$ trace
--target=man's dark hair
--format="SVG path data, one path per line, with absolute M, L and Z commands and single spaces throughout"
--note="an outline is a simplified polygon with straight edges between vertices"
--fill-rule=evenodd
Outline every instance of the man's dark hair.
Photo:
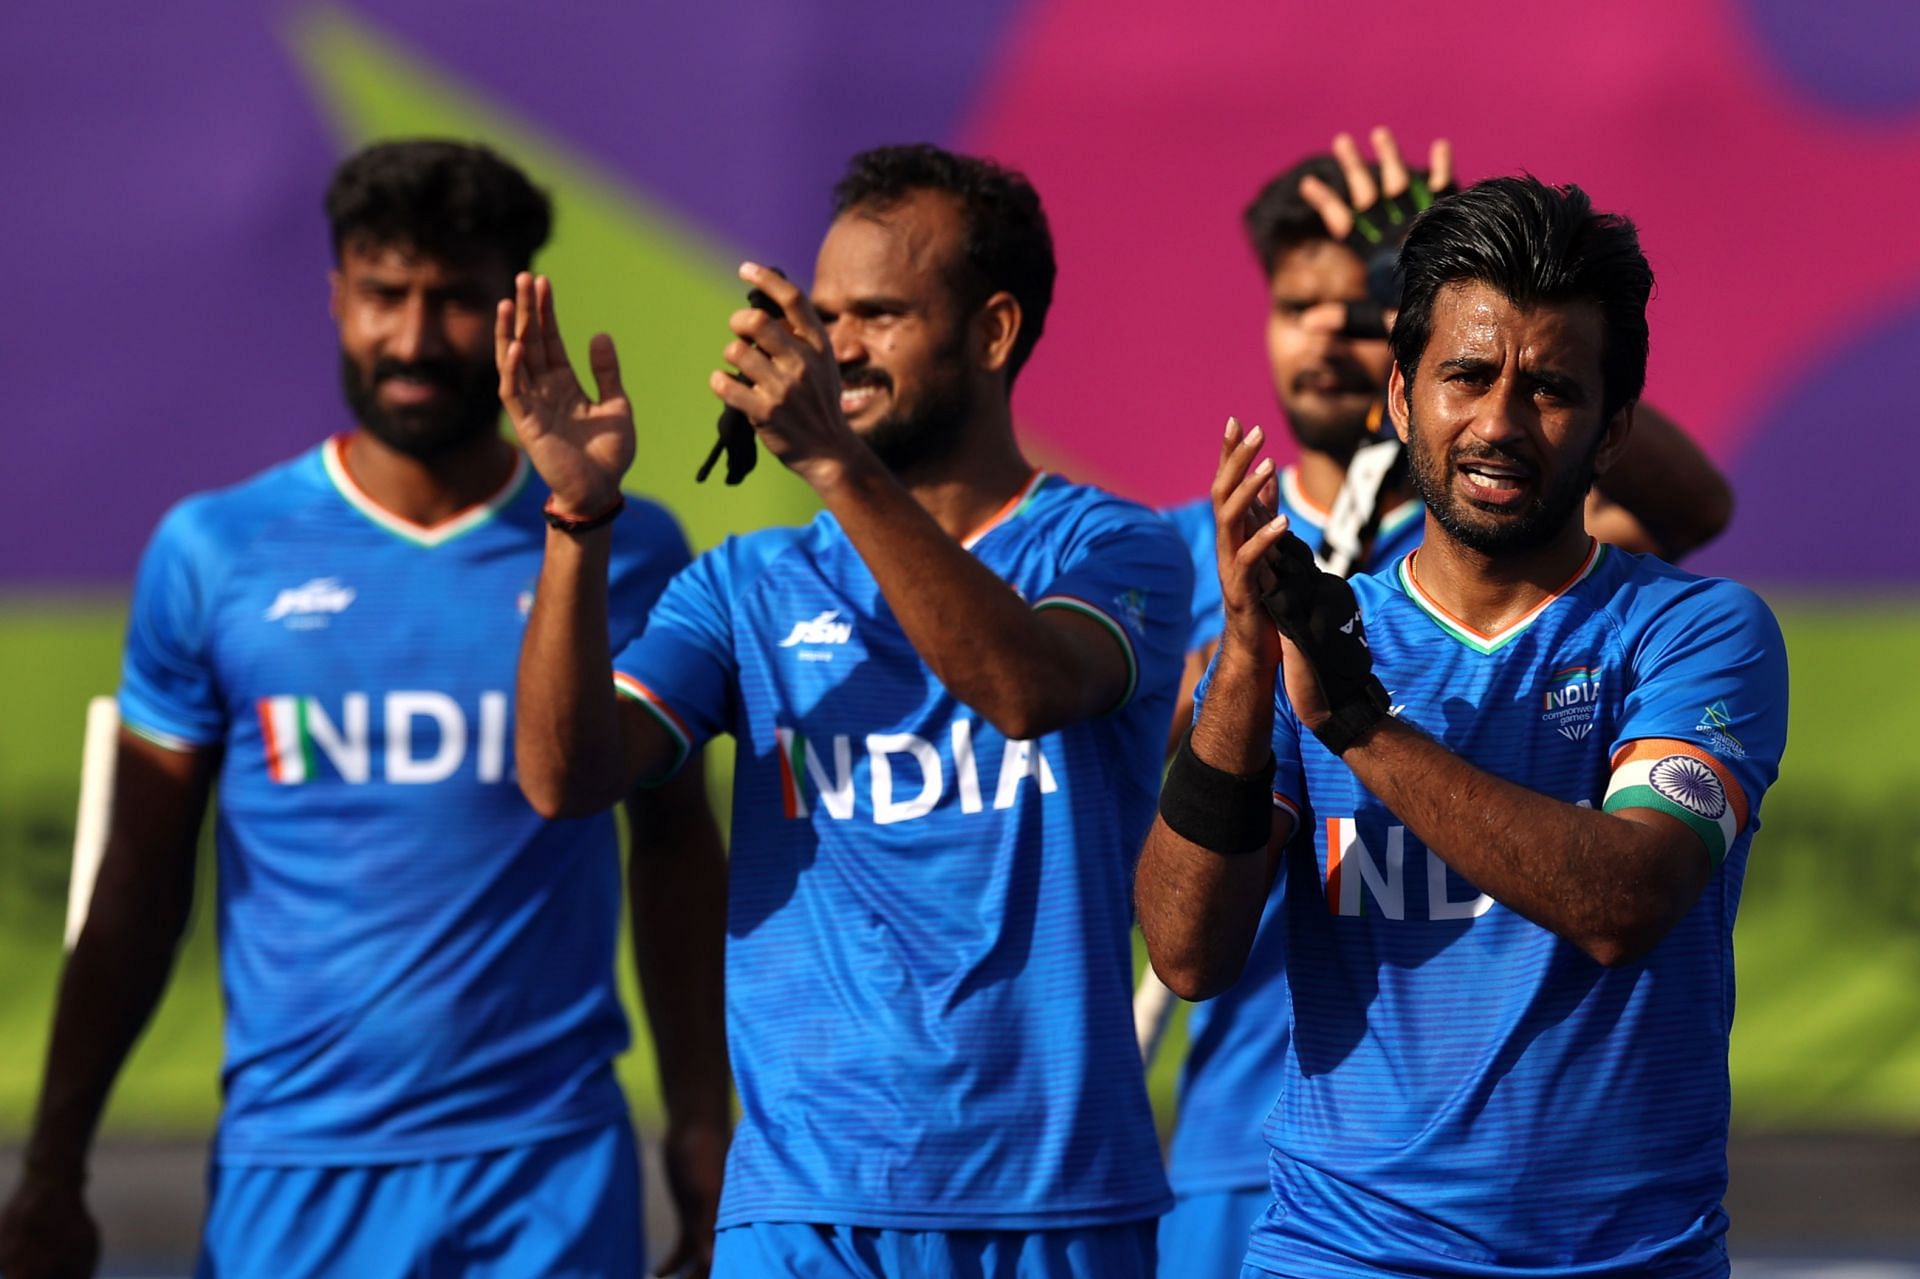
M 930 144 L 883 146 L 856 154 L 832 193 L 835 217 L 857 209 L 887 210 L 919 191 L 942 191 L 958 200 L 967 229 L 959 264 L 962 277 L 952 281 L 965 309 L 970 313 L 997 291 L 1009 292 L 1021 306 L 1021 324 L 1007 363 L 1009 387 L 1041 336 L 1052 297 L 1056 271 L 1051 234 L 1039 196 L 1024 175 L 981 158 L 956 154 Z
M 324 200 L 336 264 L 348 245 L 403 246 L 430 257 L 460 262 L 498 252 L 515 272 L 526 269 L 549 236 L 551 221 L 550 199 L 516 167 L 485 147 L 433 139 L 380 143 L 359 151 L 338 166 Z
M 1649 344 L 1646 311 L 1654 277 L 1632 222 L 1622 215 L 1595 212 L 1587 195 L 1576 185 L 1550 186 L 1529 175 L 1488 179 L 1438 202 L 1415 219 L 1400 256 L 1404 282 L 1401 308 L 1390 337 L 1393 356 L 1408 387 L 1431 337 L 1433 305 L 1440 291 L 1453 283 L 1484 282 L 1521 307 L 1582 301 L 1596 303 L 1603 314 L 1603 418 L 1638 400 L 1643 389 Z
M 1308 241 L 1332 239 L 1320 215 L 1301 197 L 1299 189 L 1302 178 L 1317 176 L 1345 200 L 1350 200 L 1347 184 L 1336 160 L 1329 154 L 1311 155 L 1267 182 L 1243 212 L 1242 221 L 1249 243 L 1267 276 L 1271 276 L 1282 255 Z

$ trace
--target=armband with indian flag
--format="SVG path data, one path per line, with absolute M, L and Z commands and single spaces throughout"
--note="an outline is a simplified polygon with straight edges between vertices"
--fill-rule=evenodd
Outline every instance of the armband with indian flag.
M 1606 812 L 1643 808 L 1678 818 L 1703 840 L 1713 865 L 1717 868 L 1747 823 L 1747 802 L 1739 785 L 1722 761 L 1696 745 L 1672 739 L 1645 739 L 1628 742 L 1615 753 L 1609 786 L 1602 806 Z

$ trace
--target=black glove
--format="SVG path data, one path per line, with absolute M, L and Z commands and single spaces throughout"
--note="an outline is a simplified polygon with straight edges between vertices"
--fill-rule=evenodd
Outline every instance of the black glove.
M 725 483 L 730 486 L 737 485 L 753 470 L 757 462 L 756 434 L 751 423 L 744 413 L 728 405 L 723 409 L 717 423 L 718 438 L 696 475 L 696 483 L 705 482 L 723 451 L 727 460 Z M 753 288 L 748 295 L 749 305 L 773 317 L 783 319 L 785 314 L 779 304 L 761 289 Z M 749 384 L 747 379 L 737 372 L 729 375 L 742 384 Z M 784 273 L 776 267 L 773 271 L 784 278 Z
M 1281 634 L 1293 643 L 1309 661 L 1318 676 L 1333 715 L 1315 735 L 1338 756 L 1362 733 L 1388 714 L 1389 695 L 1371 669 L 1371 654 L 1355 595 L 1345 578 L 1321 570 L 1304 542 L 1289 531 L 1269 550 L 1265 561 L 1277 582 L 1261 599 Z
M 1412 174 L 1406 191 L 1396 196 L 1381 195 L 1367 208 L 1353 210 L 1353 224 L 1343 243 L 1366 264 L 1367 301 L 1350 303 L 1342 335 L 1349 338 L 1377 339 L 1386 338 L 1385 312 L 1398 308 L 1402 287 L 1398 255 L 1414 217 L 1446 192 L 1433 190 L 1422 175 Z

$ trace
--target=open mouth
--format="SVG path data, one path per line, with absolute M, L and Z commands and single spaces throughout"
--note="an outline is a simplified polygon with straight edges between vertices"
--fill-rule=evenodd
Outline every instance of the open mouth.
M 1471 499 L 1484 505 L 1505 507 L 1519 503 L 1531 488 L 1532 468 L 1509 462 L 1474 460 L 1460 463 L 1456 468 Z
M 865 382 L 855 385 L 843 386 L 840 396 L 840 406 L 844 415 L 850 419 L 877 404 L 887 394 L 887 388 L 879 382 Z
M 440 398 L 445 394 L 445 389 L 438 381 L 397 375 L 382 379 L 379 390 L 389 402 L 405 405 L 417 405 L 431 402 Z

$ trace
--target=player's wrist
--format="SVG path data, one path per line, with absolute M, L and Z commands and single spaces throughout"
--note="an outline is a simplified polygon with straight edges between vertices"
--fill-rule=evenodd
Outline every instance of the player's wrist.
M 625 498 L 617 489 L 609 496 L 601 496 L 587 503 L 576 504 L 564 502 L 556 495 L 550 497 L 543 509 L 543 514 L 551 528 L 563 534 L 577 536 L 608 527 L 624 508 Z
M 88 1162 L 85 1150 L 76 1151 L 41 1148 L 29 1145 L 22 1161 L 21 1188 L 56 1189 L 77 1192 L 84 1188 L 88 1178 Z

